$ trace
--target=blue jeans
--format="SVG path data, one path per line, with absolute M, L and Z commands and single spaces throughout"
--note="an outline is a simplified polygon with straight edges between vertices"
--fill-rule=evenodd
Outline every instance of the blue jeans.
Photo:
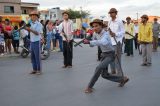
M 58 38 L 59 44 L 60 51 L 63 51 L 63 44 L 62 35 L 61 37 L 59 33 L 57 33 L 55 34 L 56 42 Z
M 32 66 L 34 71 L 41 71 L 41 50 L 40 41 L 35 41 L 37 42 L 31 42 L 31 58 Z
M 62 36 L 59 36 L 59 45 L 60 51 L 63 51 L 63 43 Z
M 52 34 L 53 33 L 48 33 L 47 36 L 47 49 L 50 50 L 51 46 Z

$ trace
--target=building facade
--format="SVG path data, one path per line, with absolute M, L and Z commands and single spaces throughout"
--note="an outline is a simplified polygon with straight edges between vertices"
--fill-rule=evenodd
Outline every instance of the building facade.
M 21 15 L 21 0 L 0 0 L 0 15 Z
M 0 0 L 0 16 L 4 17 L 3 18 L 3 22 L 5 19 L 9 19 L 12 23 L 17 23 L 21 21 L 22 20 L 23 20 L 27 21 L 29 18 L 28 14 L 32 11 L 34 10 L 38 10 L 39 4 L 37 3 L 31 3 L 21 2 L 21 0 Z
M 49 9 L 49 19 L 52 20 L 62 20 L 63 19 L 62 16 L 62 12 L 64 11 L 59 9 L 61 8 L 57 7 L 55 8 Z

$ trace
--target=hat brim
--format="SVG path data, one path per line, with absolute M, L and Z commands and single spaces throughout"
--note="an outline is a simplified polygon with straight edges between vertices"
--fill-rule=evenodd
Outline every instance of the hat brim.
M 92 22 L 91 21 L 90 26 L 93 27 L 93 24 L 96 23 L 97 23 L 103 26 L 103 23 L 101 22 Z
M 36 15 L 38 17 L 40 16 L 37 14 L 29 14 L 29 16 Z

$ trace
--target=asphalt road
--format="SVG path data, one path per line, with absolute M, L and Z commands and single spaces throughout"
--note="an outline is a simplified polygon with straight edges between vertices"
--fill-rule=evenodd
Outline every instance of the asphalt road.
M 160 106 L 160 52 L 153 53 L 153 65 L 150 67 L 144 67 L 140 66 L 142 58 L 139 56 L 137 50 L 134 57 L 126 57 L 124 54 L 122 58 L 123 62 L 123 67 L 125 75 L 129 76 L 130 80 L 124 88 L 119 88 L 117 83 L 114 83 L 101 78 L 101 76 L 95 85 L 95 91 L 91 94 L 87 94 L 83 93 L 84 88 L 85 88 L 93 74 L 96 66 L 98 64 L 97 59 L 97 48 L 89 48 L 87 45 L 82 48 L 80 47 L 74 48 L 74 52 L 73 69 L 62 69 L 63 58 L 62 53 L 53 52 L 47 60 L 43 61 L 43 74 L 39 76 L 33 75 L 29 75 L 31 68 L 30 58 L 24 59 L 20 57 L 12 57 L 0 58 L 0 106 Z

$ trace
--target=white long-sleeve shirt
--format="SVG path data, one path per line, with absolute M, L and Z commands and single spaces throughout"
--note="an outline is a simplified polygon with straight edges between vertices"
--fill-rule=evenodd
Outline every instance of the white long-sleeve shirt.
M 122 40 L 125 34 L 125 30 L 124 25 L 122 21 L 123 20 L 120 20 L 116 18 L 114 21 L 110 20 L 108 24 L 108 26 L 111 30 L 113 32 L 117 35 L 115 37 L 117 41 L 117 42 L 121 42 L 122 44 Z M 116 45 L 116 43 L 113 37 L 111 37 L 111 39 L 112 45 Z

